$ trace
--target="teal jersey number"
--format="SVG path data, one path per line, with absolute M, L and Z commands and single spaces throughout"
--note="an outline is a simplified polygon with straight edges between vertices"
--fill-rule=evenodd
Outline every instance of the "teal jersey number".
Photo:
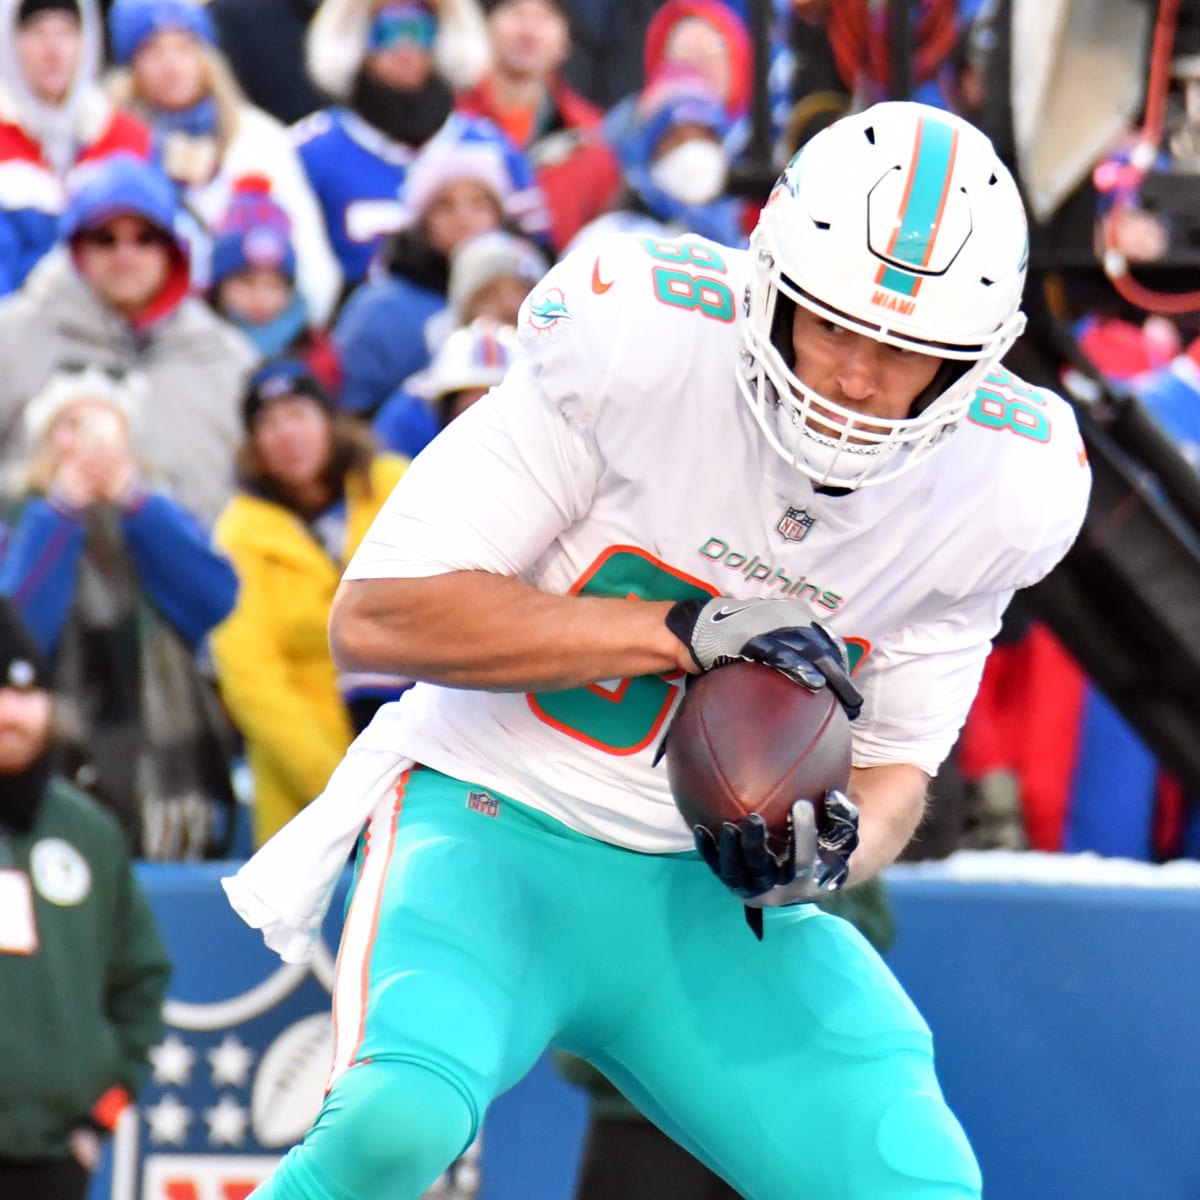
M 1023 384 L 1001 366 L 979 385 L 968 413 L 968 419 L 974 423 L 992 429 L 1009 431 L 1024 438 L 1040 443 L 1048 443 L 1051 436 L 1050 421 L 1044 410 L 1047 399 L 1037 391 Z
M 596 684 L 559 691 L 527 694 L 528 706 L 541 721 L 572 738 L 607 753 L 622 756 L 636 754 L 656 739 L 674 702 L 682 672 L 676 671 L 661 675 L 626 678 L 610 689 Z M 663 564 L 642 551 L 632 547 L 614 547 L 605 552 L 574 590 L 579 595 L 630 597 L 651 601 L 697 598 L 708 599 L 716 590 Z
M 655 267 L 652 272 L 655 295 L 662 304 L 700 312 L 705 317 L 727 323 L 734 319 L 736 308 L 733 295 L 727 284 L 711 275 L 698 275 L 682 269 L 681 264 L 687 264 L 722 275 L 727 269 L 723 257 L 712 248 L 696 242 L 684 241 L 676 242 L 643 237 L 641 244 L 648 254 L 661 262 L 676 264 L 672 267 Z

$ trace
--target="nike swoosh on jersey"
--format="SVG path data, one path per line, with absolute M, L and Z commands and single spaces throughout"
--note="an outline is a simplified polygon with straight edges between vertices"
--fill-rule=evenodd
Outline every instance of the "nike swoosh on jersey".
M 614 285 L 612 280 L 606 282 L 601 279 L 599 267 L 600 260 L 598 256 L 594 265 L 592 276 L 591 286 L 594 293 L 598 295 L 604 294 Z

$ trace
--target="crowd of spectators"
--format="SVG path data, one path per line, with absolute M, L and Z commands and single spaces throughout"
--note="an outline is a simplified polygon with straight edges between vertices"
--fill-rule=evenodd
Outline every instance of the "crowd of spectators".
M 770 60 L 757 72 L 747 4 L 732 0 L 602 3 L 566 0 L 3 0 L 0 15 L 0 460 L 4 473 L 0 581 L 48 657 L 59 702 L 61 759 L 73 780 L 116 810 L 136 855 L 198 858 L 258 844 L 319 790 L 357 728 L 404 680 L 339 680 L 325 648 L 324 617 L 341 569 L 403 465 L 504 369 L 521 300 L 557 256 L 616 229 L 663 237 L 687 230 L 743 246 L 761 198 L 732 183 L 749 150 L 756 73 L 765 78 L 775 167 L 836 116 L 890 92 L 888 7 L 857 0 L 776 0 L 770 11 Z M 1085 811 L 1083 711 L 1100 713 L 1080 674 L 1059 677 L 1047 715 L 1059 754 L 1022 765 L 1004 723 L 1030 704 L 1028 662 L 1069 661 L 1046 629 L 1011 622 L 956 760 L 968 809 L 959 842 L 1160 856 L 1166 845 L 1158 800 L 1119 838 Z M 1181 442 L 1193 445 L 1197 356 L 1175 326 L 1147 331 L 1109 320 L 1080 325 L 1081 346 L 1147 395 Z M 913 3 L 911 84 L 919 99 L 971 112 L 980 100 L 974 52 L 989 4 L 923 0 Z M 244 756 L 250 783 L 236 804 L 230 765 Z M 1142 355 L 1114 366 L 1108 360 L 1133 339 Z M 251 835 L 236 842 L 237 814 L 249 804 Z M 1161 799 L 1166 785 L 1151 761 L 1147 785 Z

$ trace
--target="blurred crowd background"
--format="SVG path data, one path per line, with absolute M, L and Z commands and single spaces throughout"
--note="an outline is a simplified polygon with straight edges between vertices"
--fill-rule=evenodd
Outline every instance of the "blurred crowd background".
M 51 666 L 57 770 L 118 815 L 134 856 L 162 861 L 244 856 L 319 792 L 351 738 L 408 680 L 338 676 L 326 649 L 326 615 L 341 569 L 408 460 L 506 371 L 521 301 L 558 256 L 616 229 L 666 237 L 685 230 L 743 246 L 773 176 L 811 135 L 841 114 L 881 98 L 909 95 L 965 114 L 987 128 L 1023 183 L 1032 218 L 1030 374 L 1063 390 L 1096 422 L 1090 453 L 1117 411 L 1161 452 L 1133 463 L 1130 493 L 1166 527 L 1187 511 L 1200 441 L 1200 330 L 1192 278 L 1200 257 L 1200 42 L 1194 5 L 1003 0 L 778 0 L 757 4 L 704 0 L 5 0 L 0 5 L 0 581 Z M 1103 668 L 1155 621 L 1153 590 L 1112 586 L 1124 633 L 1075 638 L 1063 605 L 1014 602 L 973 712 L 910 857 L 942 856 L 959 847 L 1087 851 L 1155 861 L 1196 854 L 1200 841 L 1189 761 L 1145 712 L 1187 700 L 1187 686 L 1151 703 Z M 1093 561 L 1088 595 L 1107 587 Z

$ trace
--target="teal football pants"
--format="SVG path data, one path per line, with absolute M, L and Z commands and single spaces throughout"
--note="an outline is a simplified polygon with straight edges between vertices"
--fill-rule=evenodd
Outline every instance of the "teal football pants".
M 255 1200 L 415 1200 L 472 1140 L 492 1099 L 517 1082 L 552 1042 L 593 1061 L 651 1119 L 750 1200 L 977 1200 L 982 1187 L 974 1156 L 935 1079 L 929 1029 L 878 956 L 850 924 L 806 906 L 767 911 L 761 944 L 745 924 L 742 907 L 695 855 L 642 855 L 590 839 L 513 800 L 420 768 L 403 783 L 391 821 L 374 820 L 365 840 L 340 952 L 335 1000 L 335 1082 L 312 1130 L 254 1195 Z

